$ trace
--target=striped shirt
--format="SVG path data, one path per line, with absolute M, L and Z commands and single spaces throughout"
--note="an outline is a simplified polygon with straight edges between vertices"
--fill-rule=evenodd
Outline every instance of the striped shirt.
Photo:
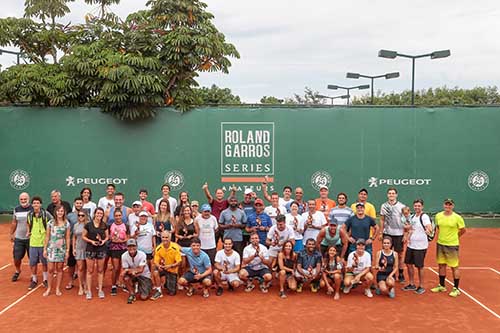
M 338 207 L 335 207 L 330 210 L 329 216 L 329 220 L 331 221 L 333 217 L 337 220 L 338 226 L 340 226 L 344 224 L 350 217 L 354 216 L 352 209 L 346 206 L 346 207 L 342 208 Z
M 31 211 L 31 205 L 30 205 L 26 207 L 19 206 L 15 207 L 13 214 L 13 218 L 17 221 L 17 225 L 15 233 L 15 238 L 24 240 L 28 239 L 27 234 L 28 229 L 27 224 L 27 216 L 29 211 Z

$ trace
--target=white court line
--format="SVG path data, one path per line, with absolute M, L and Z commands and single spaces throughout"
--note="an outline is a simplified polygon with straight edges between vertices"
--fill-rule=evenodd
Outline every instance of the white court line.
M 494 269 L 490 267 L 489 269 L 494 272 L 498 274 L 499 275 L 500 275 L 500 271 Z
M 0 267 L 0 271 L 1 271 L 7 268 L 13 264 L 8 263 L 10 264 L 3 265 L 5 266 Z
M 484 309 L 489 312 L 498 319 L 500 319 L 500 315 L 499 315 L 495 312 L 483 304 L 479 301 L 464 290 L 461 288 L 459 288 L 460 291 L 467 296 L 472 300 L 479 305 Z M 439 273 L 432 268 L 429 267 L 427 268 L 435 274 L 439 276 Z M 454 283 L 447 279 L 445 279 L 449 284 L 454 285 L 452 284 Z
M 0 311 L 0 316 L 2 315 L 14 306 L 26 298 L 31 294 L 44 285 L 41 282 L 38 286 L 33 289 L 29 291 L 25 294 L 9 305 Z M 67 267 L 68 266 L 64 267 L 63 271 L 67 271 Z

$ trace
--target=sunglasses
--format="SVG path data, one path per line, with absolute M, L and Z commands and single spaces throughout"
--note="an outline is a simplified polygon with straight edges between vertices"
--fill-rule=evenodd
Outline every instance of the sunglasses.
M 78 217 L 85 217 L 85 215 L 83 214 L 78 214 Z

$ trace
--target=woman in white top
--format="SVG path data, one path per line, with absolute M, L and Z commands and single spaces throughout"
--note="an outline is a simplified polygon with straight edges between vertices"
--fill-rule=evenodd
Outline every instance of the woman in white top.
M 304 223 L 304 218 L 299 213 L 299 204 L 295 201 L 290 204 L 290 210 L 291 212 L 285 215 L 286 219 L 286 224 L 292 227 L 295 233 L 295 244 L 293 250 L 298 253 L 304 249 L 303 243 Z

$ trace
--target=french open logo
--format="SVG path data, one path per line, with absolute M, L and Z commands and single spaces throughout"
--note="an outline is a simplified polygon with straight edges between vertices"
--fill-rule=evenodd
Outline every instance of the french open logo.
M 181 189 L 184 185 L 184 177 L 182 173 L 180 171 L 176 170 L 172 170 L 172 171 L 167 172 L 164 177 L 164 182 L 171 186 L 171 190 L 177 190 Z
M 26 171 L 19 169 L 13 171 L 10 175 L 10 183 L 13 188 L 17 190 L 21 190 L 25 189 L 29 186 L 30 182 L 30 177 L 29 175 Z
M 484 171 L 480 170 L 476 170 L 471 173 L 468 178 L 468 185 L 471 190 L 479 192 L 484 190 L 488 187 L 489 183 L 489 178 L 487 174 Z
M 316 190 L 320 190 L 320 187 L 325 186 L 330 187 L 330 186 L 332 179 L 331 175 L 328 172 L 324 171 L 317 171 L 312 175 L 311 179 L 311 183 L 312 187 Z

